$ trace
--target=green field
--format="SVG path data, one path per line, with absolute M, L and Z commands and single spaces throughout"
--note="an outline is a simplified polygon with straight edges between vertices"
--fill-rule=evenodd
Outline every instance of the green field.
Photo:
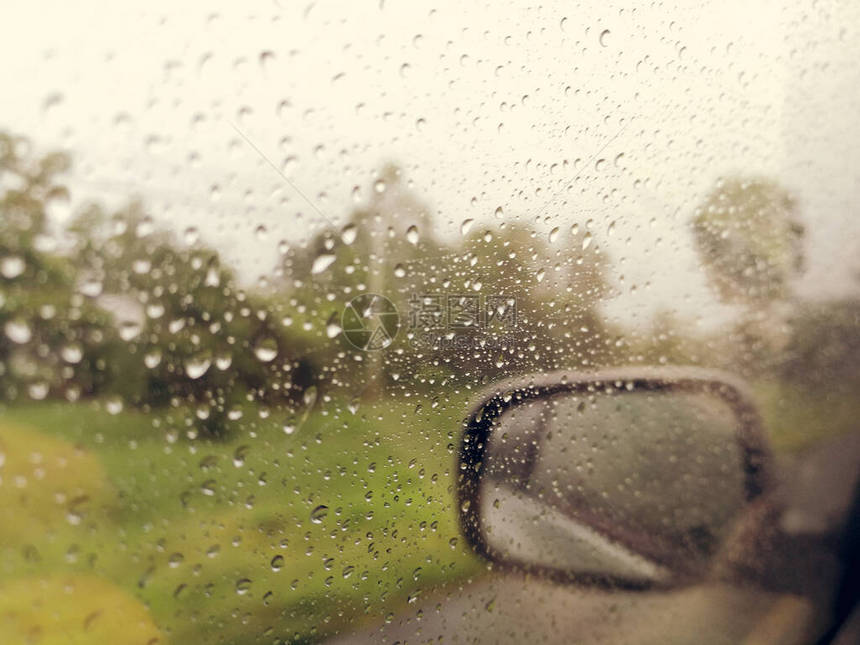
M 329 402 L 307 416 L 291 435 L 283 432 L 284 415 L 275 409 L 264 419 L 257 409 L 246 409 L 241 431 L 225 441 L 185 438 L 188 410 L 148 415 L 132 411 L 111 415 L 96 404 L 43 403 L 5 409 L 0 416 L 0 453 L 5 455 L 0 475 L 0 543 L 3 555 L 0 565 L 0 641 L 13 643 L 22 634 L 40 628 L 44 643 L 89 642 L 142 643 L 127 621 L 138 620 L 141 633 L 159 634 L 164 643 L 314 642 L 344 626 L 397 611 L 442 584 L 480 574 L 483 568 L 459 537 L 453 502 L 454 453 L 462 401 L 445 410 L 405 400 L 358 407 Z M 31 597 L 47 604 L 41 613 L 25 600 Z M 102 607 L 115 605 L 114 615 L 106 615 Z

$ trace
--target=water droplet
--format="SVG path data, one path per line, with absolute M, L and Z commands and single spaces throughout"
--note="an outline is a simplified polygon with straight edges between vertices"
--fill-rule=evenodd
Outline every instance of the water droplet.
M 330 267 L 337 257 L 333 254 L 329 253 L 324 253 L 315 258 L 310 272 L 315 275 L 321 273 Z
M 144 364 L 147 368 L 152 369 L 156 368 L 160 363 L 162 358 L 162 354 L 160 350 L 154 349 L 146 354 L 144 357 Z
M 192 226 L 185 229 L 183 236 L 184 241 L 188 246 L 193 245 L 197 243 L 199 239 L 199 232 L 197 228 Z
M 285 558 L 281 555 L 275 555 L 270 562 L 271 568 L 274 571 L 278 571 L 282 569 L 285 564 Z
M 587 249 L 590 245 L 592 241 L 592 236 L 590 232 L 586 232 L 586 233 L 583 238 L 582 245 L 582 249 L 583 251 Z
M 84 280 L 79 289 L 83 295 L 92 298 L 96 298 L 102 293 L 103 287 L 102 281 L 95 277 L 91 277 Z
M 127 320 L 120 323 L 119 330 L 119 334 L 121 339 L 128 342 L 132 340 L 139 335 L 142 329 L 141 325 L 135 321 Z
M 406 275 L 406 270 L 403 265 L 398 263 L 394 268 L 393 272 L 396 277 L 401 278 L 405 277 Z
M 472 224 L 474 223 L 474 219 L 469 218 L 463 221 L 460 228 L 461 235 L 466 236 L 471 228 Z
M 560 230 L 559 227 L 555 227 L 550 231 L 549 236 L 548 238 L 550 243 L 554 243 L 557 239 L 559 235 Z
M 500 205 L 495 209 L 494 213 L 495 217 L 501 219 L 504 215 L 503 209 Z
M 417 245 L 419 241 L 420 237 L 419 232 L 416 226 L 412 225 L 407 229 L 406 234 L 407 241 L 413 245 Z
M 328 511 L 328 507 L 324 505 L 319 505 L 312 510 L 310 514 L 310 519 L 312 523 L 317 524 L 321 524 L 323 520 L 327 515 Z
M 233 455 L 233 465 L 238 468 L 244 465 L 247 455 L 250 449 L 249 445 L 243 445 L 236 448 Z
M 542 268 L 537 271 L 536 276 L 537 281 L 540 282 L 544 279 L 546 273 L 545 269 Z
M 108 413 L 112 415 L 116 415 L 120 413 L 123 408 L 123 403 L 120 398 L 115 396 L 110 398 L 106 401 L 105 407 Z
M 609 46 L 610 30 L 606 29 L 600 33 L 599 38 L 599 42 L 601 46 L 605 47 Z
M 5 323 L 4 328 L 5 335 L 13 342 L 19 344 L 24 344 L 30 341 L 32 337 L 32 332 L 26 321 L 22 319 L 11 319 Z
M 19 256 L 5 256 L 0 262 L 0 273 L 4 278 L 13 279 L 21 275 L 24 271 L 26 267 L 24 259 Z
M 206 356 L 197 356 L 186 359 L 184 364 L 187 376 L 192 379 L 197 379 L 203 376 L 208 370 L 211 364 L 211 359 Z
M 215 357 L 215 364 L 218 369 L 222 371 L 229 369 L 232 363 L 232 355 L 228 353 L 224 353 Z
M 356 226 L 353 224 L 347 224 L 341 231 L 341 238 L 342 242 L 346 245 L 350 245 L 356 240 L 358 231 Z
M 164 315 L 165 311 L 165 306 L 161 303 L 149 303 L 146 308 L 146 313 L 147 317 L 151 319 L 156 320 L 160 318 Z
M 28 394 L 32 400 L 44 400 L 48 394 L 50 389 L 49 384 L 43 381 L 40 381 L 32 384 L 28 387 Z
M 332 339 L 339 335 L 343 331 L 339 323 L 340 315 L 339 317 L 338 312 L 334 312 L 329 318 L 326 324 L 326 334 L 328 338 Z
M 273 64 L 275 60 L 275 54 L 269 50 L 264 50 L 259 55 L 259 62 L 261 69 L 265 72 L 269 70 Z
M 251 579 L 245 578 L 240 578 L 236 583 L 235 587 L 237 594 L 242 595 L 247 594 L 250 590 L 252 583 Z
M 258 359 L 264 362 L 272 362 L 278 354 L 278 346 L 276 340 L 271 338 L 263 338 L 257 342 L 254 348 L 254 353 Z
M 73 364 L 79 363 L 82 359 L 83 355 L 83 349 L 78 343 L 73 343 L 64 346 L 61 350 L 60 353 L 63 360 L 68 363 Z
M 311 407 L 312 408 L 316 401 L 317 397 L 317 387 L 312 385 L 307 388 L 303 394 L 303 402 L 306 407 L 309 411 Z

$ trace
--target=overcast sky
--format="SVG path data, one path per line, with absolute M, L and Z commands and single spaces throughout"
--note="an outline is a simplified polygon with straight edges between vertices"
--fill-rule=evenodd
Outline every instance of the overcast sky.
M 441 235 L 456 236 L 467 218 L 495 228 L 495 209 L 541 231 L 563 227 L 557 245 L 576 245 L 567 230 L 574 221 L 593 220 L 594 234 L 613 259 L 613 278 L 624 292 L 609 309 L 626 320 L 645 320 L 657 306 L 707 320 L 725 315 L 708 291 L 691 246 L 687 223 L 696 204 L 720 176 L 736 173 L 762 174 L 777 179 L 798 196 L 809 232 L 809 271 L 800 289 L 818 297 L 844 294 L 860 266 L 860 145 L 855 128 L 860 106 L 860 2 L 819 2 L 807 10 L 788 0 L 642 3 L 572 2 L 273 2 L 88 1 L 6 2 L 0 12 L 4 31 L 0 44 L 0 127 L 30 136 L 40 148 L 60 147 L 72 152 L 77 165 L 70 183 L 74 196 L 119 203 L 134 195 L 143 197 L 157 220 L 181 230 L 192 225 L 240 266 L 247 279 L 270 272 L 281 238 L 299 244 L 326 218 L 341 223 L 355 202 L 364 200 L 385 162 L 399 162 L 417 194 L 430 206 Z M 237 132 L 237 128 L 291 180 L 286 183 Z

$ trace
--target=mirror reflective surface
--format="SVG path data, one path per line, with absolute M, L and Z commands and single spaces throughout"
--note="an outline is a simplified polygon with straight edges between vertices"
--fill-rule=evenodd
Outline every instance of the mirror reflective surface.
M 590 392 L 562 391 L 509 406 L 494 420 L 488 437 L 478 497 L 480 523 L 487 549 L 499 559 L 577 575 L 606 577 L 635 584 L 671 585 L 703 575 L 748 502 L 742 419 L 730 402 L 708 391 L 636 390 L 608 388 Z

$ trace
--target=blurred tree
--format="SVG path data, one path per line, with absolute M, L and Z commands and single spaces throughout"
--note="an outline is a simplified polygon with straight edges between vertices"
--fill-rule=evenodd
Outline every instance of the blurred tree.
M 377 293 L 393 301 L 400 314 L 401 332 L 392 348 L 383 352 L 362 352 L 343 340 L 328 344 L 330 355 L 324 360 L 337 384 L 359 383 L 364 396 L 378 396 L 381 385 L 399 381 L 401 387 L 433 387 L 453 383 L 472 383 L 536 369 L 600 364 L 607 342 L 598 305 L 606 293 L 605 258 L 587 230 L 573 235 L 570 245 L 552 248 L 545 237 L 506 222 L 493 232 L 475 232 L 462 239 L 446 241 L 434 235 L 429 210 L 404 183 L 397 166 L 387 166 L 374 183 L 368 203 L 352 212 L 342 229 L 324 228 L 304 248 L 288 250 L 278 270 L 284 277 L 284 288 L 310 319 L 304 323 L 315 328 L 338 322 L 348 302 L 358 294 Z
M 608 339 L 599 306 L 608 291 L 606 276 L 607 258 L 587 230 L 571 232 L 569 240 L 559 240 L 555 247 L 542 235 L 513 224 L 506 224 L 497 230 L 472 233 L 464 242 L 459 267 L 450 278 L 451 283 L 477 291 L 498 310 L 490 312 L 499 318 L 498 324 L 488 324 L 476 333 L 486 342 L 474 344 L 471 353 L 456 353 L 446 358 L 457 370 L 499 377 L 536 370 L 546 370 L 576 367 L 586 369 L 600 364 L 606 359 Z M 516 323 L 512 328 L 506 325 L 505 307 L 514 309 Z
M 68 229 L 75 242 L 74 255 L 81 267 L 99 283 L 102 295 L 112 297 L 114 306 L 132 312 L 120 326 L 119 334 L 127 343 L 128 352 L 137 357 L 137 370 L 143 372 L 143 386 L 135 392 L 124 392 L 131 403 L 158 406 L 169 404 L 192 406 L 201 426 L 211 434 L 222 434 L 243 402 L 286 403 L 297 401 L 302 390 L 312 384 L 304 381 L 301 344 L 275 316 L 273 304 L 260 294 L 242 291 L 232 270 L 223 265 L 219 253 L 191 235 L 182 245 L 168 232 L 156 228 L 139 203 L 134 203 L 110 216 L 96 204 L 82 210 Z
M 360 383 L 363 396 L 374 399 L 405 365 L 404 355 L 388 353 L 384 361 L 380 351 L 364 351 L 351 345 L 340 332 L 341 315 L 351 299 L 366 293 L 383 295 L 393 302 L 401 315 L 400 332 L 405 334 L 405 314 L 411 294 L 426 290 L 428 284 L 436 281 L 434 273 L 451 250 L 434 236 L 428 209 L 402 181 L 400 168 L 389 163 L 374 181 L 367 203 L 352 211 L 343 227 L 324 226 L 304 247 L 288 249 L 276 270 L 283 278 L 282 285 L 302 320 L 302 325 L 310 329 L 327 330 L 315 352 L 315 363 L 324 366 L 326 380 L 335 385 Z
M 758 177 L 733 177 L 718 182 L 716 186 L 696 210 L 691 223 L 695 244 L 707 275 L 722 301 L 744 307 L 744 313 L 728 340 L 727 350 L 733 357 L 733 365 L 749 375 L 762 373 L 772 368 L 787 338 L 786 314 L 790 310 L 791 282 L 802 270 L 804 261 L 803 250 L 804 228 L 799 220 L 796 201 L 786 190 L 773 181 Z
M 0 397 L 15 398 L 23 393 L 35 399 L 61 395 L 71 399 L 101 392 L 113 378 L 107 358 L 119 344 L 110 315 L 94 303 L 87 284 L 81 284 L 74 263 L 57 251 L 58 237 L 49 229 L 48 210 L 57 204 L 64 209 L 69 199 L 68 190 L 57 180 L 69 167 L 69 159 L 61 153 L 35 154 L 28 140 L 0 132 L 0 333 L 0 374 L 4 383 Z
M 771 180 L 760 178 L 734 177 L 719 182 L 695 213 L 691 224 L 697 249 L 710 279 L 724 302 L 755 305 L 785 298 L 789 295 L 790 282 L 803 268 L 803 244 L 804 228 L 798 219 L 796 202 L 787 191 Z

